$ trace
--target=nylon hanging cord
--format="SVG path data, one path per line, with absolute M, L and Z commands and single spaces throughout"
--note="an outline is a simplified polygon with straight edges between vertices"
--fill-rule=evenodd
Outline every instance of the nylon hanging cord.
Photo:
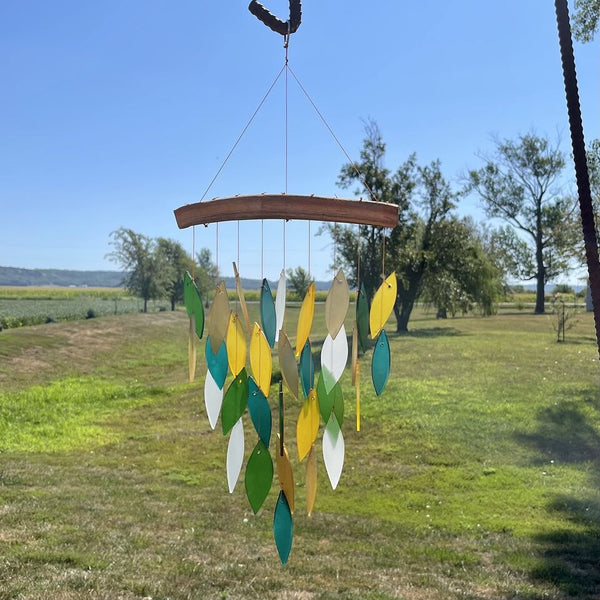
M 195 248 L 196 242 L 196 226 L 194 225 L 192 229 L 192 278 L 195 282 L 196 274 L 196 252 Z

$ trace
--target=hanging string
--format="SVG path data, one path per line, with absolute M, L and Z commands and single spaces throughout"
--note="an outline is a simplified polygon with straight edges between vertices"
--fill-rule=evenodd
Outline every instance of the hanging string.
M 216 248 L 216 254 L 215 258 L 216 262 L 215 281 L 215 286 L 218 282 L 219 272 L 219 224 L 217 221 L 216 226 L 216 238 L 215 242 Z
M 286 65 L 284 65 L 281 69 L 249 120 L 226 157 L 215 175 L 204 192 L 200 200 L 202 202 L 218 177 L 239 143 L 256 116 L 260 110 L 285 69 Z
M 196 274 L 196 249 L 195 251 L 196 243 L 196 227 L 195 224 L 192 228 L 192 278 L 195 282 Z
M 357 279 L 356 277 L 357 283 L 357 293 L 361 292 L 360 291 L 360 286 L 361 282 L 360 280 L 361 258 L 361 254 L 360 231 L 360 225 L 357 225 Z
M 385 265 L 386 245 L 386 240 L 385 231 L 383 232 L 382 253 L 382 280 L 385 280 Z
M 371 196 L 372 200 L 377 201 L 377 197 L 368 184 L 365 178 L 360 171 L 357 165 L 350 157 L 331 127 L 318 108 L 290 66 L 286 65 L 288 69 L 296 81 L 301 90 L 304 94 L 315 110 L 317 114 L 336 142 L 344 154 L 359 178 Z
M 284 38 L 285 58 L 285 95 L 284 93 L 285 101 L 285 141 L 284 145 L 285 163 L 285 193 L 287 196 L 288 190 L 288 142 L 289 138 L 288 119 L 288 72 L 289 68 L 288 63 L 289 34 Z M 286 221 L 284 218 L 282 227 L 283 229 L 283 271 L 285 274 L 286 264 Z
M 261 280 L 264 279 L 264 220 L 261 220 Z

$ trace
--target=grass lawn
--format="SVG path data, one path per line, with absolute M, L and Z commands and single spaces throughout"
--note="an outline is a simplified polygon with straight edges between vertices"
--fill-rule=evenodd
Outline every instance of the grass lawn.
M 299 404 L 288 399 L 286 430 L 297 490 L 293 548 L 288 565 L 281 567 L 272 537 L 272 516 L 278 490 L 277 478 L 262 510 L 254 517 L 244 494 L 243 473 L 233 495 L 228 494 L 225 467 L 227 439 L 209 427 L 203 404 L 203 362 L 200 357 L 197 382 L 187 384 L 187 318 L 183 312 L 115 316 L 6 330 L 0 333 L 0 599 L 237 599 L 323 600 L 337 598 L 376 600 L 519 599 L 597 599 L 600 595 L 600 417 L 599 366 L 591 314 L 582 314 L 564 343 L 558 344 L 549 317 L 517 312 L 484 319 L 469 317 L 438 321 L 423 313 L 415 314 L 409 335 L 395 336 L 391 322 L 392 374 L 384 394 L 377 399 L 368 380 L 370 354 L 362 359 L 362 429 L 356 433 L 354 395 L 348 372 L 344 377 L 346 462 L 338 489 L 330 490 L 318 439 L 319 489 L 314 516 L 305 516 L 304 465 L 298 465 L 294 436 Z M 323 307 L 318 305 L 312 337 L 316 348 L 324 336 Z M 257 438 L 246 414 L 246 459 Z M 288 310 L 288 332 L 294 334 L 298 307 Z M 277 389 L 274 382 L 270 400 L 274 410 Z

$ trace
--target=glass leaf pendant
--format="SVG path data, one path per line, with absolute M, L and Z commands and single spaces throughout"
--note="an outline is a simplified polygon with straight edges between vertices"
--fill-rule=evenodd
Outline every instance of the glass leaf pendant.
M 275 341 L 278 342 L 280 333 L 283 327 L 285 314 L 286 292 L 286 279 L 285 270 L 282 269 L 277 288 L 275 304 L 276 320 L 276 324 Z
M 307 291 L 300 310 L 297 327 L 296 344 L 296 357 L 298 357 L 302 351 L 309 336 L 312 325 L 314 314 L 315 292 L 315 285 L 313 281 L 310 285 Z
M 260 439 L 254 449 L 247 463 L 245 475 L 245 485 L 246 493 L 254 514 L 258 512 L 271 489 L 273 477 L 273 465 L 271 457 L 267 449 Z
M 293 540 L 293 525 L 292 514 L 285 494 L 282 489 L 279 494 L 274 514 L 273 529 L 275 541 L 279 556 L 282 564 L 286 564 L 290 554 Z
M 230 369 L 234 377 L 244 368 L 246 361 L 246 340 L 241 320 L 237 313 L 231 312 L 229 320 L 229 325 L 227 331 L 226 343 L 227 349 L 227 355 Z
M 377 339 L 373 353 L 372 360 L 372 379 L 377 396 L 381 395 L 387 383 L 391 367 L 391 356 L 389 343 L 386 332 L 382 329 Z
M 358 339 L 361 349 L 364 353 L 368 349 L 369 319 L 369 307 L 364 286 L 362 283 L 357 294 L 356 307 L 356 323 Z
M 217 353 L 221 344 L 226 338 L 230 315 L 230 310 L 227 292 L 225 284 L 222 280 L 216 287 L 214 297 L 208 312 L 207 323 L 208 335 L 210 335 L 213 352 Z
M 270 407 L 266 397 L 260 389 L 253 377 L 248 377 L 248 408 L 251 419 L 256 430 L 265 447 L 269 447 L 272 428 L 272 415 Z
M 314 443 L 317 438 L 320 420 L 319 405 L 316 391 L 311 389 L 307 398 L 304 403 L 298 418 L 297 425 L 297 448 L 300 462 L 304 459 L 309 452 Z
M 225 342 L 222 342 L 217 351 L 218 352 L 213 352 L 211 340 L 210 336 L 207 336 L 205 351 L 205 357 L 208 370 L 219 388 L 223 388 L 226 379 L 228 368 L 227 348 Z
M 271 290 L 266 278 L 262 281 L 260 297 L 260 312 L 262 327 L 270 348 L 274 347 L 276 333 L 277 323 L 275 306 Z
M 341 268 L 334 278 L 326 299 L 325 308 L 325 319 L 328 332 L 331 337 L 335 338 L 343 325 L 349 305 L 349 291 L 346 279 Z
M 233 493 L 236 484 L 240 474 L 243 462 L 245 445 L 244 440 L 244 434 L 242 418 L 240 418 L 235 424 L 232 429 L 228 445 L 226 467 L 229 492 Z
M 272 372 L 272 360 L 271 349 L 263 331 L 257 323 L 255 323 L 252 331 L 250 343 L 250 363 L 255 380 L 265 396 L 269 396 Z
M 249 389 L 248 376 L 244 367 L 235 377 L 231 382 L 224 396 L 221 411 L 223 435 L 227 435 L 243 414 L 247 406 Z
M 397 282 L 395 272 L 392 272 L 385 280 L 374 295 L 370 311 L 370 331 L 372 340 L 376 338 L 390 316 L 396 300 L 397 292 Z

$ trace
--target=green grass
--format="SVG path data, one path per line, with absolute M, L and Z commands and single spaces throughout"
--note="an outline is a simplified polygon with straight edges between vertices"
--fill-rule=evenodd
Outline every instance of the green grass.
M 245 497 L 243 479 L 229 496 L 224 471 L 227 439 L 208 427 L 202 400 L 202 360 L 197 383 L 187 383 L 187 319 L 182 312 L 122 316 L 9 330 L 0 333 L 0 598 L 308 599 L 349 598 L 421 600 L 464 599 L 592 600 L 600 584 L 600 394 L 598 388 L 598 358 L 591 315 L 583 313 L 563 344 L 556 344 L 550 317 L 519 313 L 483 319 L 471 317 L 436 322 L 429 313 L 417 312 L 405 337 L 391 333 L 392 375 L 383 396 L 376 397 L 368 380 L 369 354 L 362 358 L 362 429 L 355 431 L 354 389 L 344 374 L 346 463 L 337 491 L 330 490 L 319 447 L 319 490 L 315 515 L 305 516 L 303 465 L 298 464 L 293 436 L 299 404 L 288 398 L 286 432 L 296 480 L 297 500 L 293 549 L 288 566 L 279 565 L 272 537 L 272 515 L 278 488 L 275 482 L 263 509 L 254 517 Z M 318 305 L 312 338 L 316 357 L 325 331 L 322 307 Z M 249 418 L 245 418 L 247 457 L 256 441 Z M 293 338 L 298 306 L 288 310 L 287 328 Z M 275 385 L 270 400 L 275 408 Z

